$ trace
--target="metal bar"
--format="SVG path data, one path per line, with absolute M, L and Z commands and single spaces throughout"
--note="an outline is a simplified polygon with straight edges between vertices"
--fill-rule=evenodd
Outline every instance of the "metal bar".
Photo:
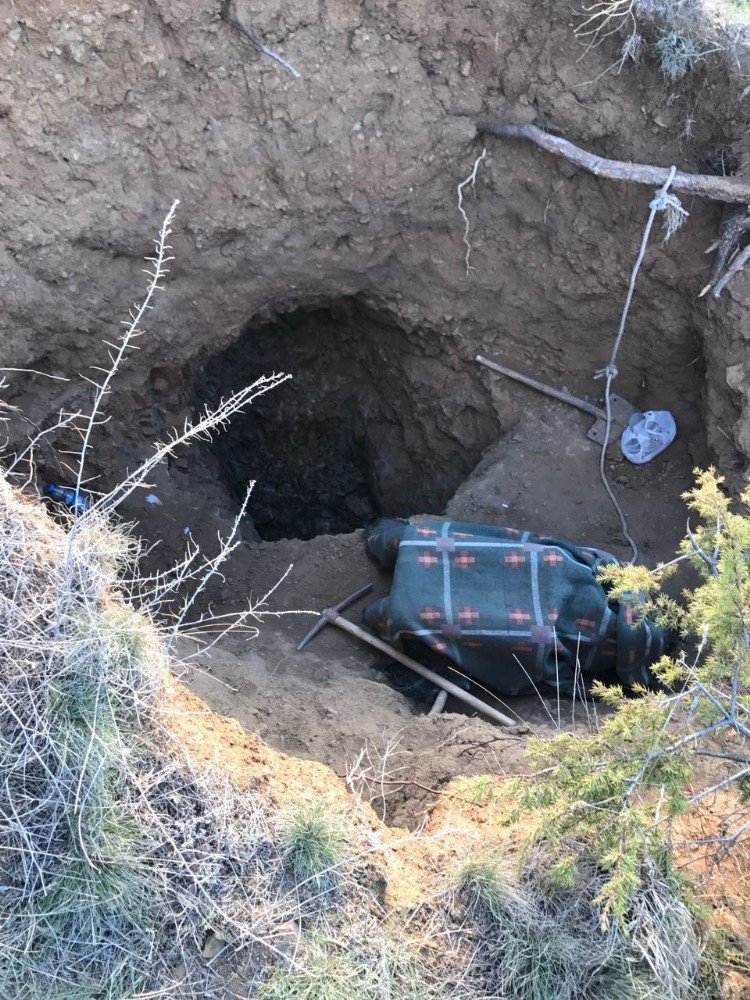
M 297 651 L 300 651 L 328 624 L 328 620 L 324 612 L 321 616 L 296 647 Z
M 606 414 L 604 410 L 563 390 L 559 390 L 549 386 L 537 380 L 489 360 L 478 354 L 475 359 L 479 363 L 491 369 L 526 385 L 544 394 L 569 404 L 597 418 L 602 418 L 606 420 Z
M 368 583 L 350 595 L 333 607 L 339 613 L 349 606 L 372 592 L 373 588 L 373 583 Z

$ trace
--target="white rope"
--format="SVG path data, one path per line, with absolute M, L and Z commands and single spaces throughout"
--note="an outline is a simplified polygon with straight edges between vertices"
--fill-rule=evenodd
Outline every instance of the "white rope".
M 650 214 L 644 230 L 639 253 L 633 269 L 617 335 L 609 362 L 606 367 L 596 372 L 594 378 L 606 377 L 605 399 L 606 421 L 605 435 L 601 447 L 599 469 L 602 482 L 620 520 L 622 531 L 632 551 L 631 565 L 637 561 L 639 549 L 629 531 L 627 519 L 608 480 L 605 467 L 606 453 L 609 443 L 612 424 L 611 401 L 611 386 L 618 373 L 616 362 L 635 288 L 637 277 L 645 255 L 650 234 L 657 211 L 667 211 L 664 242 L 668 240 L 682 223 L 688 214 L 682 207 L 678 199 L 668 191 L 676 172 L 676 167 L 672 165 L 668 178 L 649 204 Z

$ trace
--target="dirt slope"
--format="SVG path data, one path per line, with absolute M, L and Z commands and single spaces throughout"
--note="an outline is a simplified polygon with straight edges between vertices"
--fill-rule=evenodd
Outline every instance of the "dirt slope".
M 277 808 L 296 807 L 305 802 L 325 802 L 331 810 L 349 815 L 373 850 L 370 857 L 383 882 L 383 898 L 388 914 L 402 914 L 408 925 L 420 908 L 448 888 L 457 868 L 470 857 L 499 856 L 511 864 L 529 844 L 525 822 L 508 824 L 509 797 L 502 780 L 492 776 L 470 786 L 460 781 L 445 785 L 440 794 L 430 797 L 426 823 L 418 837 L 410 836 L 406 830 L 384 825 L 379 817 L 377 797 L 370 806 L 352 793 L 326 766 L 282 755 L 239 727 L 236 722 L 213 714 L 205 703 L 175 683 L 164 693 L 170 728 L 179 736 L 194 766 L 224 769 L 238 789 L 259 788 Z M 725 940 L 738 965 L 725 976 L 724 995 L 730 1000 L 741 1000 L 750 995 L 750 981 L 743 970 L 750 952 L 750 901 L 746 887 L 750 869 L 750 853 L 746 842 L 717 864 L 717 856 L 696 841 L 721 835 L 723 818 L 737 805 L 734 795 L 723 792 L 714 796 L 677 823 L 673 837 L 678 867 L 695 881 L 699 898 L 706 907 L 715 929 L 730 936 Z

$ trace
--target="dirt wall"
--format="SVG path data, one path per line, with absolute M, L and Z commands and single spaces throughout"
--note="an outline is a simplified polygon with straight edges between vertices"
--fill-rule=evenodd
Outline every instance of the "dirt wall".
M 153 394 L 154 368 L 187 365 L 232 343 L 248 323 L 354 296 L 411 329 L 449 341 L 455 358 L 467 366 L 478 347 L 581 393 L 595 393 L 591 372 L 605 362 L 647 211 L 648 191 L 588 177 L 532 148 L 490 140 L 473 195 L 467 192 L 474 269 L 467 275 L 455 189 L 481 151 L 474 124 L 483 118 L 538 122 L 604 154 L 705 171 L 705 159 L 743 134 L 739 83 L 714 63 L 698 69 L 689 82 L 670 87 L 650 64 L 600 76 L 616 55 L 615 41 L 585 53 L 573 34 L 575 16 L 564 0 L 527 5 L 506 1 L 468 7 L 452 2 L 351 3 L 347 0 L 238 1 L 235 16 L 300 70 L 299 80 L 259 52 L 221 17 L 219 0 L 39 4 L 16 0 L 0 23 L 0 173 L 5 191 L 1 212 L 2 362 L 72 374 L 103 357 L 102 337 L 109 336 L 142 284 L 141 265 L 159 220 L 174 197 L 180 198 L 172 273 L 137 355 L 113 396 L 112 409 L 120 418 L 138 412 L 138 427 L 128 427 L 130 461 L 181 411 Z M 642 406 L 672 403 L 688 435 L 704 421 L 688 388 L 702 365 L 700 342 L 706 341 L 708 438 L 726 467 L 735 461 L 735 442 L 750 455 L 743 360 L 748 280 L 740 277 L 720 304 L 696 299 L 711 264 L 703 252 L 715 237 L 718 208 L 694 200 L 689 223 L 667 248 L 654 246 L 644 267 L 622 356 L 620 391 Z M 18 378 L 11 396 L 34 420 L 83 400 L 79 381 L 68 386 Z M 99 472 L 114 472 L 127 419 L 102 432 Z M 513 423 L 512 391 L 497 388 L 498 430 Z

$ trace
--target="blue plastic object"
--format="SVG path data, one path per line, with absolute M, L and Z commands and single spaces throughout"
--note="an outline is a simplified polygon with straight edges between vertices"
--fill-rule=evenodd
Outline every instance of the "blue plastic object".
M 633 414 L 621 437 L 621 446 L 624 457 L 635 464 L 643 464 L 651 460 L 667 448 L 676 436 L 676 423 L 670 411 L 647 411 Z
M 76 513 L 82 513 L 94 506 L 90 498 L 78 493 L 72 489 L 53 484 L 48 485 L 48 492 L 52 497 L 71 509 Z

